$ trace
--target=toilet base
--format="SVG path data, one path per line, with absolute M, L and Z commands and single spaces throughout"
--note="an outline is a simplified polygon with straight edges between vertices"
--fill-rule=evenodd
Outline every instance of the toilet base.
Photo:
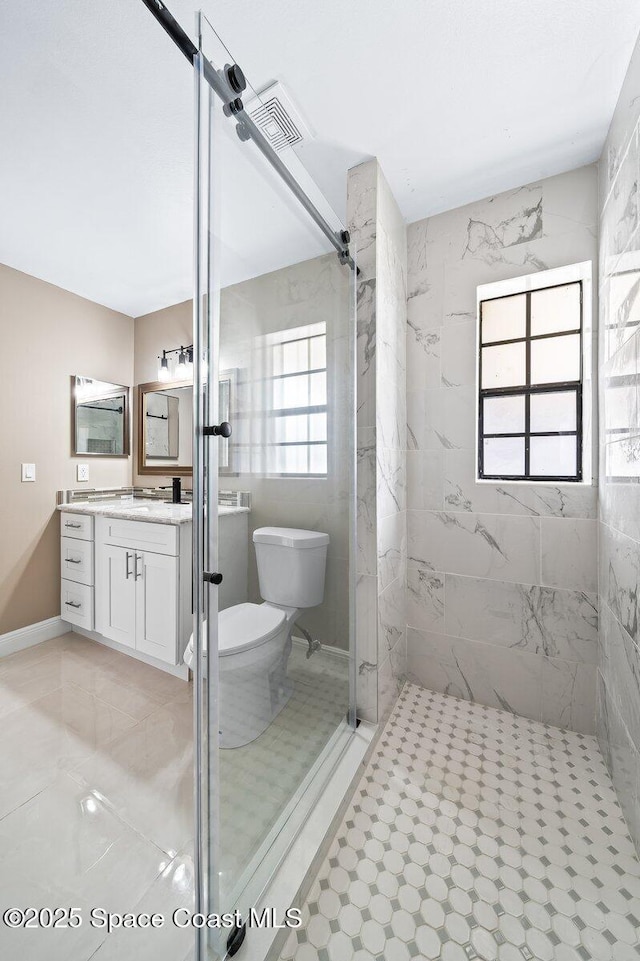
M 227 655 L 222 655 L 218 657 L 219 675 L 218 700 L 219 734 L 219 746 L 224 749 L 238 748 L 251 743 L 261 736 L 289 702 L 294 688 L 293 682 L 287 677 L 287 666 L 292 647 L 291 633 L 298 610 L 291 608 L 281 608 L 287 615 L 281 630 L 276 635 L 254 648 Z M 193 667 L 193 640 L 191 639 L 185 653 L 185 663 Z M 208 675 L 206 649 L 202 666 L 204 676 Z
M 277 700 L 274 706 L 274 711 L 272 719 L 273 721 L 288 703 L 293 693 L 294 689 L 293 682 L 288 679 L 285 679 L 285 683 L 280 692 Z
M 258 739 L 287 705 L 293 693 L 294 687 L 292 682 L 288 681 L 281 690 L 275 703 L 270 702 L 268 714 L 245 707 L 241 713 L 237 708 L 223 702 L 225 698 L 221 697 L 220 712 L 219 748 L 224 749 L 233 749 L 245 746 Z
M 286 676 L 287 664 L 292 644 L 290 633 L 292 623 L 287 623 L 280 634 L 259 648 L 219 659 L 220 671 L 219 702 L 219 746 L 224 749 L 241 747 L 255 741 L 270 725 L 287 704 L 293 691 L 293 684 Z

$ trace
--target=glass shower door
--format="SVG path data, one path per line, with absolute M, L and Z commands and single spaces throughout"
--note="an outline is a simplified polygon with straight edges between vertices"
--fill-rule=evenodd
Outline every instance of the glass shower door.
M 198 655 L 197 756 L 199 761 L 197 858 L 198 910 L 208 914 L 238 911 L 246 919 L 308 816 L 324 783 L 355 730 L 354 623 L 355 465 L 355 269 L 300 202 L 299 191 L 309 195 L 337 238 L 343 228 L 290 149 L 277 153 L 286 174 L 280 176 L 246 133 L 237 101 L 225 104 L 213 90 L 217 76 L 238 87 L 237 96 L 252 118 L 269 111 L 270 100 L 247 88 L 233 58 L 202 15 L 196 71 L 197 137 L 195 412 L 197 454 L 194 460 L 194 596 Z M 234 931 L 211 929 L 201 935 L 200 957 L 223 956 Z M 229 438 L 213 435 L 206 429 L 228 420 L 233 431 Z M 263 550 L 276 544 L 282 553 Z
M 210 848 L 218 834 L 209 827 L 218 823 L 218 705 L 217 701 L 218 633 L 218 483 L 219 437 L 208 432 L 218 421 L 218 386 L 219 283 L 211 232 L 214 216 L 211 182 L 211 149 L 215 112 L 214 93 L 203 77 L 205 60 L 200 36 L 199 52 L 194 63 L 196 135 L 195 139 L 194 230 L 195 237 L 194 278 L 194 368 L 193 521 L 193 552 L 195 763 L 195 798 L 196 816 L 194 852 L 195 913 L 204 914 L 218 910 L 220 902 L 216 872 L 211 873 L 209 865 L 218 861 L 218 853 Z M 223 955 L 221 939 L 210 939 L 205 928 L 196 930 L 196 961 Z

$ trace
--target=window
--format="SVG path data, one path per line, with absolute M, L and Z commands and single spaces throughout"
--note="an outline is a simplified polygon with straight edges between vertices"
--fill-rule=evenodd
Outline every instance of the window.
M 326 323 L 319 323 L 270 335 L 270 361 L 271 375 L 268 382 L 268 418 L 267 473 L 294 476 L 327 476 L 327 392 Z
M 478 478 L 491 480 L 582 481 L 582 369 L 583 303 L 582 280 L 480 300 L 479 319 Z

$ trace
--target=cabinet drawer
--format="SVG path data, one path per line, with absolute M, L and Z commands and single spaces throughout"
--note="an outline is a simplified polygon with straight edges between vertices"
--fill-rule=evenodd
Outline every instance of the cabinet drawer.
M 93 542 L 80 540 L 64 536 L 61 539 L 61 576 L 66 579 L 90 586 L 94 584 L 94 547 Z
M 61 616 L 64 620 L 92 631 L 94 624 L 93 615 L 93 588 L 64 579 L 61 582 Z
M 156 523 L 98 517 L 96 529 L 96 540 L 103 544 L 132 548 L 140 552 L 147 551 L 168 555 L 177 555 L 179 546 L 178 530 L 176 526 Z
M 68 512 L 61 512 L 61 535 L 86 540 L 93 540 L 93 516 L 91 515 Z

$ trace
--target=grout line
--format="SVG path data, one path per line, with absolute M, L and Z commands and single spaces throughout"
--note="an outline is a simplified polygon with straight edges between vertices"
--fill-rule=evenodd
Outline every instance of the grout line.
M 502 579 L 485 577 L 473 574 L 461 573 L 454 571 L 442 571 L 420 562 L 412 562 L 408 559 L 407 570 L 418 570 L 426 572 L 433 575 L 441 574 L 443 576 L 449 576 L 484 581 L 491 583 L 517 587 L 534 588 L 575 595 L 583 595 L 587 597 L 598 597 L 598 591 L 589 591 L 578 588 L 557 587 L 550 585 L 536 583 L 523 581 L 514 581 Z

